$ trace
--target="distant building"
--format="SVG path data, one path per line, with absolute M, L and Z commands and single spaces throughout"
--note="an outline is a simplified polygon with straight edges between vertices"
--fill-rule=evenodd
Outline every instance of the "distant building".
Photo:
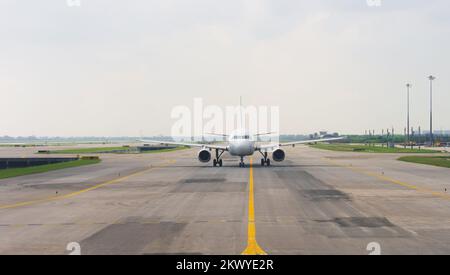
M 318 133 L 311 134 L 309 135 L 310 139 L 314 139 L 329 138 L 338 137 L 339 135 L 340 134 L 336 132 L 331 134 L 326 131 L 321 131 Z

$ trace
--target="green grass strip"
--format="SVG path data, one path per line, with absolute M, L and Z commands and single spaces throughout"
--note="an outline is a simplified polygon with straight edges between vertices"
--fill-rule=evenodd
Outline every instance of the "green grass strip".
M 49 153 L 52 154 L 88 154 L 104 152 L 123 151 L 130 150 L 130 148 L 126 147 L 101 147 L 97 148 L 81 148 L 67 149 L 50 151 Z
M 450 168 L 450 156 L 429 157 L 423 156 L 404 156 L 406 157 L 401 157 L 397 160 L 408 162 L 422 164 L 431 165 L 441 167 Z
M 119 152 L 128 153 L 136 153 L 138 152 L 136 148 L 137 147 L 101 147 L 97 148 L 77 148 L 71 149 L 55 150 L 47 152 L 41 154 L 88 154 L 109 153 L 113 153 L 117 151 Z M 173 148 L 154 150 L 143 151 L 140 153 L 158 153 L 174 151 L 185 149 L 187 148 L 185 147 L 175 147 L 177 148 Z
M 375 153 L 441 153 L 437 150 L 421 149 L 399 148 L 393 148 L 377 146 L 360 145 L 342 144 L 329 144 L 317 143 L 318 144 L 309 145 L 314 148 L 327 150 L 347 152 L 352 152 Z
M 33 167 L 18 168 L 0 169 L 0 179 L 8 178 L 26 175 L 33 174 L 42 173 L 50 171 L 62 169 L 75 167 L 96 164 L 102 160 L 98 159 L 92 160 L 78 160 L 66 162 L 45 165 L 31 166 Z

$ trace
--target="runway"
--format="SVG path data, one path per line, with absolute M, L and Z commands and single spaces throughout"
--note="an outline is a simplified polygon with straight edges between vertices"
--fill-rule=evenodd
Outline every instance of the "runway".
M 260 156 L 254 154 L 252 167 L 238 168 L 238 159 L 225 156 L 223 168 L 197 162 L 197 150 L 186 150 L 156 154 L 119 155 L 103 154 L 101 164 L 54 171 L 46 173 L 0 180 L 0 254 L 68 254 L 67 243 L 79 242 L 82 254 L 241 254 L 246 251 L 263 254 L 368 254 L 367 245 L 372 242 L 379 243 L 382 254 L 450 254 L 450 189 L 450 169 L 401 162 L 396 160 L 399 155 L 333 152 L 299 146 L 287 149 L 285 162 L 275 163 L 270 167 L 260 167 L 259 162 Z M 31 155 L 37 148 L 0 148 L 0 155 L 10 157 Z

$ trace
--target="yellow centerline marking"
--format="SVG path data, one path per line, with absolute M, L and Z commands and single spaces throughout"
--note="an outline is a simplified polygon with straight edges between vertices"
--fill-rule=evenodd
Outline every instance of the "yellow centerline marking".
M 152 167 L 147 168 L 133 173 L 126 176 L 121 177 L 101 183 L 85 189 L 63 195 L 48 197 L 46 198 L 27 201 L 6 205 L 0 205 L 0 210 L 7 209 L 17 208 L 19 207 L 32 205 L 36 204 L 49 202 L 59 200 L 71 198 L 78 195 L 106 186 L 112 184 L 117 183 L 130 178 L 144 173 L 150 170 L 167 166 L 171 163 L 176 162 L 173 160 L 168 163 L 160 166 Z
M 254 190 L 253 167 L 253 163 L 252 159 L 250 159 L 249 182 L 249 191 L 248 214 L 248 238 L 247 245 L 246 249 L 242 253 L 242 255 L 268 255 L 258 244 L 256 240 L 255 212 L 254 207 Z
M 418 186 L 404 182 L 388 177 L 384 175 L 380 175 L 370 171 L 365 170 L 361 168 L 356 167 L 339 163 L 328 158 L 323 158 L 328 162 L 341 167 L 347 168 L 353 171 L 376 178 L 382 181 L 393 183 L 397 185 L 399 185 L 409 189 L 418 191 L 427 194 L 437 197 L 444 198 L 442 199 L 450 200 L 450 195 L 445 193 L 440 192 Z

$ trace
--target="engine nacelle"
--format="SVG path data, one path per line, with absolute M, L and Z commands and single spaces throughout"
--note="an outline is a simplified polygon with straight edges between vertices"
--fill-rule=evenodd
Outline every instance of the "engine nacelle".
M 277 162 L 281 162 L 284 161 L 285 157 L 285 153 L 282 149 L 279 149 L 275 150 L 272 154 L 272 159 Z
M 200 151 L 199 150 L 198 156 L 198 160 L 203 163 L 206 163 L 210 161 L 211 159 L 211 154 L 209 150 L 204 149 Z

